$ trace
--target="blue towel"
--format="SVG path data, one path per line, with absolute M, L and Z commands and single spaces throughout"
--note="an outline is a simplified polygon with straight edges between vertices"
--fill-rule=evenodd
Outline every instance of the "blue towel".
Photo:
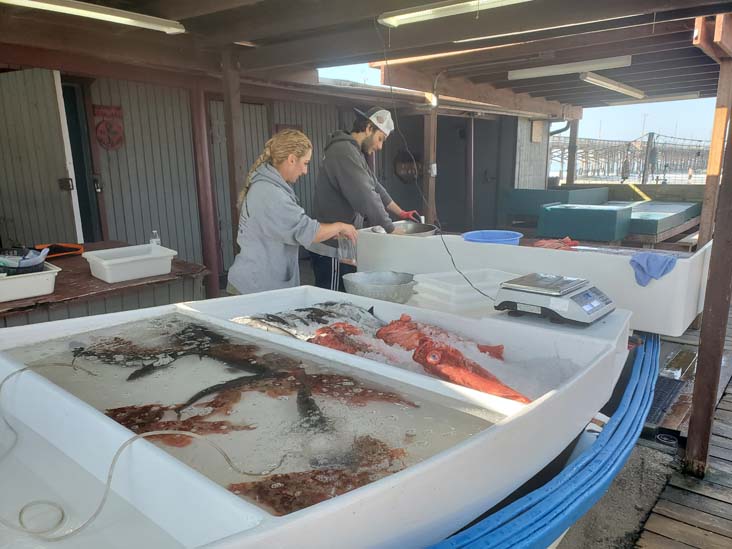
M 630 260 L 630 264 L 635 273 L 636 282 L 643 287 L 647 286 L 652 279 L 659 279 L 674 269 L 677 259 L 675 255 L 662 254 L 650 252 L 640 252 L 633 255 Z

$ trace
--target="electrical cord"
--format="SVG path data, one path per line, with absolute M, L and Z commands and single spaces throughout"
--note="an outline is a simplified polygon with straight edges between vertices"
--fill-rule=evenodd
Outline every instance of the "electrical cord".
M 395 124 L 395 128 L 403 143 L 406 151 L 413 163 L 414 185 L 421 198 L 425 211 L 429 211 L 429 202 L 419 184 L 417 165 L 416 159 L 410 149 L 406 138 L 401 130 L 394 91 L 391 80 L 387 77 L 394 114 Z M 453 255 L 448 246 L 444 238 L 443 230 L 437 212 L 437 206 L 435 203 L 435 224 L 438 229 L 440 238 L 444 248 L 448 255 L 454 269 L 475 291 L 495 303 L 495 298 L 487 294 L 475 286 L 465 273 L 458 268 Z M 373 22 L 375 31 L 382 46 L 385 71 L 388 73 L 389 69 L 389 62 L 387 52 L 387 46 L 384 40 L 378 25 L 378 19 L 374 18 Z M 433 92 L 437 98 L 436 87 Z M 423 170 L 428 168 L 423 165 Z
M 242 476 L 249 476 L 262 477 L 267 476 L 280 467 L 291 453 L 285 453 L 278 462 L 269 469 L 262 472 L 254 472 L 246 471 L 238 467 L 226 452 L 219 445 L 199 434 L 188 431 L 176 430 L 160 430 L 138 434 L 126 440 L 116 451 L 109 466 L 103 494 L 95 510 L 84 522 L 62 534 L 50 535 L 63 524 L 67 516 L 63 506 L 55 502 L 47 500 L 35 500 L 27 503 L 19 510 L 17 518 L 18 524 L 14 524 L 0 517 L 0 525 L 14 531 L 30 535 L 45 541 L 61 541 L 79 533 L 92 524 L 102 511 L 109 498 L 114 473 L 121 455 L 131 444 L 140 439 L 164 435 L 174 435 L 185 436 L 205 442 L 219 453 L 231 469 Z M 48 506 L 57 510 L 59 514 L 57 521 L 51 526 L 40 529 L 31 529 L 26 524 L 25 514 L 32 509 L 41 506 Z M 7 381 L 23 372 L 40 367 L 51 366 L 61 366 L 83 371 L 90 375 L 97 375 L 88 370 L 69 364 L 46 364 L 21 368 L 11 373 L 0 382 L 0 397 L 3 388 Z M 1 461 L 15 446 L 19 436 L 17 432 L 8 421 L 0 405 L 0 416 L 5 424 L 14 435 L 14 439 L 9 448 L 0 457 Z

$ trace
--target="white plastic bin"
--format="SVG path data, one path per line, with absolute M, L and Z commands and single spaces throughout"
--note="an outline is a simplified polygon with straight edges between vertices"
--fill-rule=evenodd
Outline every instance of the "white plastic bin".
M 44 270 L 40 272 L 0 277 L 0 302 L 4 302 L 50 294 L 54 292 L 56 276 L 61 269 L 47 262 L 44 265 Z
M 461 274 L 453 270 L 447 272 L 415 275 L 415 279 L 418 283 L 416 290 L 421 296 L 429 300 L 443 303 L 447 305 L 473 307 L 478 307 L 485 298 L 479 294 L 468 283 Z M 463 272 L 473 285 L 485 294 L 494 297 L 497 293 L 501 283 L 521 275 L 494 269 L 476 269 Z
M 83 253 L 82 255 L 89 263 L 92 275 L 108 283 L 114 283 L 129 280 L 166 274 L 171 272 L 173 258 L 177 255 L 177 251 L 153 244 L 145 244 Z

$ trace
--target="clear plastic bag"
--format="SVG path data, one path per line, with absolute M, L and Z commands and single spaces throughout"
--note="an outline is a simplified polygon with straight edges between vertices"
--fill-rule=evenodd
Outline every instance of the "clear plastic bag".
M 339 236 L 338 239 L 338 258 L 341 263 L 356 266 L 356 261 L 357 255 L 356 244 L 347 238 Z

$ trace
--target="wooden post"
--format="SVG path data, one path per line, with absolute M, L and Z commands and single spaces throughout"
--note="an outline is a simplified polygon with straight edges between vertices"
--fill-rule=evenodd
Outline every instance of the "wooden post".
M 722 61 L 720 65 L 720 74 L 718 84 L 716 104 L 710 148 L 708 159 L 706 178 L 697 249 L 698 249 L 711 240 L 714 229 L 714 218 L 719 187 L 724 147 L 724 140 L 732 106 L 732 60 L 728 59 Z
M 202 247 L 204 264 L 210 272 L 206 279 L 206 294 L 208 298 L 219 297 L 219 276 L 222 271 L 219 252 L 218 217 L 215 199 L 215 194 L 210 175 L 209 152 L 209 144 L 207 131 L 206 102 L 205 95 L 202 87 L 197 85 L 191 91 L 191 104 L 193 135 L 198 203 L 198 207 L 202 238 Z
M 437 109 L 432 109 L 424 118 L 424 139 L 423 162 L 423 199 L 427 201 L 424 205 L 425 211 L 426 222 L 431 224 L 435 223 L 437 217 L 436 210 L 436 198 L 435 189 L 436 177 L 432 174 L 436 172 L 437 167 L 436 160 L 437 136 Z
M 702 478 L 705 472 L 711 432 L 714 417 L 720 373 L 730 306 L 730 295 L 732 291 L 732 145 L 732 125 L 728 125 L 727 134 L 727 145 L 724 153 L 719 197 L 716 214 L 717 222 L 714 241 L 711 253 L 702 323 L 698 358 L 684 467 L 686 472 Z
M 243 120 L 241 108 L 240 77 L 238 62 L 235 58 L 231 49 L 224 49 L 222 56 L 222 80 L 224 95 L 224 115 L 227 150 L 227 156 L 232 233 L 235 253 L 237 249 L 237 240 L 239 216 L 237 205 L 238 193 L 244 182 L 247 172 L 244 163 Z
M 649 166 L 652 154 L 652 150 L 654 146 L 654 132 L 649 132 L 647 140 L 641 179 L 641 184 L 646 184 L 650 173 Z
M 475 207 L 474 203 L 475 183 L 475 120 L 472 116 L 467 119 L 466 130 L 466 191 L 467 229 L 473 231 L 475 222 Z
M 567 171 L 566 182 L 567 185 L 571 185 L 575 183 L 577 152 L 577 145 L 579 120 L 572 120 L 570 123 L 570 133 L 568 149 Z

